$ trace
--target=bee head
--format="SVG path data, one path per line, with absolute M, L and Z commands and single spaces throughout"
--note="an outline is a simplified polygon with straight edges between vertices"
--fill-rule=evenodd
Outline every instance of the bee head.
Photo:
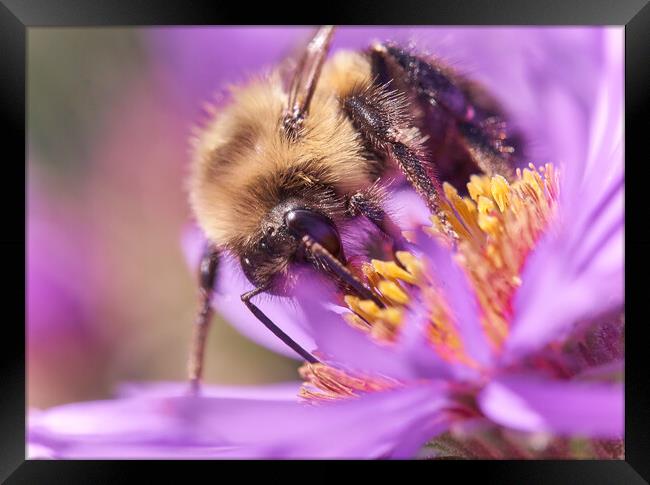
M 240 261 L 244 273 L 251 283 L 258 287 L 265 287 L 272 294 L 287 294 L 293 280 L 289 274 L 289 267 L 293 264 L 301 265 L 310 264 L 319 266 L 310 248 L 315 244 L 343 264 L 347 264 L 339 232 L 333 220 L 323 212 L 309 207 L 297 200 L 291 200 L 279 204 L 263 221 L 260 233 L 255 237 L 241 254 Z

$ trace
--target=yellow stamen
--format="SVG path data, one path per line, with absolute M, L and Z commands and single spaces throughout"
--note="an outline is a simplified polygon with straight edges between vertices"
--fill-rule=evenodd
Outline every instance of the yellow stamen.
M 386 278 L 396 280 L 402 280 L 408 283 L 414 284 L 416 282 L 414 276 L 401 268 L 394 262 L 387 262 L 373 259 L 371 263 L 376 271 L 378 273 Z
M 511 317 L 511 298 L 521 283 L 519 274 L 528 254 L 554 214 L 559 184 L 557 172 L 550 163 L 539 169 L 531 165 L 522 171 L 518 169 L 514 178 L 509 181 L 497 174 L 492 177 L 473 175 L 467 185 L 470 198 L 462 198 L 451 184 L 443 184 L 447 200 L 441 205 L 449 222 L 458 231 L 459 241 L 453 250 L 457 261 L 468 275 L 480 305 L 484 329 L 495 346 L 501 345 L 508 332 L 508 323 Z M 408 259 L 409 274 L 417 274 L 416 284 L 421 287 L 432 284 L 422 274 L 421 263 L 417 271 L 413 269 L 413 257 L 398 255 L 400 261 Z M 395 269 L 388 263 L 380 264 L 372 262 L 380 278 L 396 281 L 401 278 L 387 268 Z M 435 237 L 440 237 L 445 232 L 440 226 L 436 217 L 432 217 L 433 226 L 424 229 Z M 439 312 L 431 318 L 439 327 L 450 328 L 449 319 Z M 378 288 L 379 283 L 375 281 L 372 286 Z
M 378 318 L 380 309 L 377 304 L 370 300 L 362 300 L 355 296 L 345 295 L 345 301 L 349 308 L 361 317 L 367 321 L 372 321 Z
M 354 327 L 358 328 L 358 329 L 366 331 L 370 329 L 370 324 L 365 321 L 355 313 L 347 313 L 342 316 L 347 322 L 349 324 Z
M 397 387 L 398 383 L 391 379 L 381 377 L 360 375 L 359 376 L 322 364 L 312 364 L 308 363 L 299 368 L 299 373 L 305 381 L 299 392 L 300 397 L 313 404 L 323 401 L 330 401 L 345 398 L 355 397 L 362 393 L 384 390 Z
M 479 196 L 478 205 L 478 212 L 483 215 L 491 213 L 495 209 L 495 205 L 492 199 L 490 199 L 484 196 Z
M 559 189 L 559 178 L 554 166 L 548 164 L 538 169 L 531 165 L 523 170 L 518 169 L 510 181 L 499 175 L 493 177 L 473 175 L 467 185 L 469 197 L 462 197 L 451 184 L 442 184 L 446 199 L 441 202 L 440 208 L 459 237 L 453 246 L 445 235 L 445 230 L 436 215 L 431 216 L 432 226 L 423 228 L 427 233 L 449 247 L 458 265 L 465 271 L 479 306 L 482 326 L 489 342 L 498 349 L 507 337 L 512 316 L 512 298 L 522 282 L 520 273 L 528 255 L 554 215 Z M 425 263 L 409 251 L 400 251 L 395 254 L 397 262 L 374 260 L 361 266 L 366 284 L 378 295 L 385 307 L 381 308 L 374 302 L 347 295 L 344 300 L 352 312 L 344 317 L 350 324 L 367 332 L 375 339 L 389 344 L 394 341 L 415 295 L 427 306 L 429 324 L 428 336 L 432 346 L 443 359 L 478 367 L 466 352 L 458 330 L 458 323 L 448 306 L 444 283 L 425 270 Z M 367 383 L 365 389 L 355 377 L 328 371 L 328 366 L 304 371 L 310 387 L 303 389 L 300 394 L 311 399 L 334 399 L 368 391 L 377 382 Z M 407 239 L 413 241 L 415 233 L 404 234 Z
M 490 215 L 484 214 L 479 214 L 478 219 L 478 224 L 481 230 L 493 237 L 497 237 L 500 227 L 499 220 L 495 217 Z
M 510 189 L 507 180 L 503 176 L 498 175 L 491 178 L 491 190 L 492 196 L 498 206 L 500 211 L 503 213 L 505 209 L 509 202 L 510 194 Z
M 541 178 L 536 170 L 534 166 L 530 165 L 530 169 L 523 169 L 523 180 L 533 189 L 534 189 L 538 196 L 542 194 L 541 183 L 542 183 Z
M 390 300 L 394 303 L 401 304 L 405 304 L 409 301 L 408 296 L 395 282 L 389 281 L 384 280 L 379 282 L 378 286 L 377 286 L 382 295 Z
M 490 192 L 490 188 L 486 182 L 487 182 L 485 178 L 477 175 L 473 175 L 470 177 L 470 181 L 467 185 L 468 191 L 472 199 L 476 202 L 479 196 L 488 194 Z
M 381 315 L 382 320 L 391 325 L 397 327 L 401 323 L 403 316 L 403 309 L 396 307 L 389 307 L 382 310 Z
M 397 251 L 395 255 L 397 259 L 416 280 L 419 279 L 422 274 L 423 270 L 423 265 L 421 261 L 415 257 L 412 253 L 405 251 Z

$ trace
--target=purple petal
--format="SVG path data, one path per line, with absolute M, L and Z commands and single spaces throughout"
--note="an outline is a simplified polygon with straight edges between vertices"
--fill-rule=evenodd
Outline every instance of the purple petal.
M 218 275 L 217 289 L 212 300 L 215 310 L 244 335 L 259 344 L 269 349 L 289 357 L 298 359 L 297 354 L 271 333 L 246 307 L 241 300 L 240 296 L 252 289 L 252 285 L 247 281 L 238 264 L 229 257 L 224 257 L 220 265 Z M 258 297 L 255 303 L 266 315 L 303 348 L 309 351 L 316 347 L 302 313 L 289 298 L 281 298 L 263 294 Z M 187 261 L 191 268 L 197 268 L 205 239 L 201 231 L 196 226 L 187 229 L 183 235 L 183 246 Z
M 281 400 L 296 401 L 302 382 L 288 382 L 254 386 L 229 386 L 201 385 L 201 396 L 212 397 L 269 400 Z M 182 396 L 187 395 L 189 388 L 189 382 L 132 382 L 119 384 L 117 394 L 120 398 L 138 397 L 159 397 Z
M 580 274 L 573 273 L 571 266 L 562 256 L 565 248 L 556 243 L 541 244 L 531 258 L 522 276 L 524 283 L 515 297 L 515 318 L 503 357 L 508 360 L 539 349 L 552 340 L 564 338 L 571 332 L 575 323 L 596 318 L 607 310 L 619 306 L 623 300 L 623 276 L 622 235 L 614 240 L 620 248 L 619 254 L 609 252 L 606 259 L 610 267 L 600 271 L 598 265 L 599 261 L 593 261 L 591 271 L 584 271 Z
M 297 290 L 296 299 L 303 308 L 316 342 L 319 353 L 323 355 L 325 360 L 333 365 L 368 374 L 376 374 L 407 381 L 417 379 L 449 376 L 449 365 L 436 355 L 427 341 L 422 323 L 425 315 L 417 315 L 412 312 L 405 320 L 405 327 L 411 328 L 405 337 L 394 344 L 377 341 L 361 330 L 353 327 L 340 316 L 349 310 L 326 303 L 335 300 L 334 292 L 328 283 L 314 278 Z
M 404 323 L 397 341 L 397 350 L 409 360 L 413 375 L 428 379 L 451 378 L 458 380 L 471 380 L 479 377 L 479 371 L 462 363 L 455 362 L 451 363 L 441 359 L 433 347 L 428 336 L 428 330 L 430 330 L 430 310 L 427 304 L 416 297 L 409 305 L 409 309 L 404 319 Z
M 182 446 L 162 443 L 153 445 L 149 443 L 89 442 L 82 440 L 72 440 L 51 448 L 36 444 L 29 444 L 29 450 L 35 450 L 34 455 L 29 454 L 29 458 L 42 459 L 93 459 L 97 460 L 124 459 L 162 459 L 169 460 L 230 459 L 239 457 L 239 447 L 233 446 L 198 446 L 194 445 Z
M 173 405 L 169 405 L 170 401 L 163 399 L 145 399 L 132 398 L 128 399 L 99 401 L 68 404 L 43 411 L 28 418 L 30 436 L 47 437 L 53 441 L 72 439 L 83 439 L 91 441 L 117 440 L 127 442 L 159 439 L 163 440 L 166 435 L 172 437 L 182 433 L 182 427 Z
M 415 449 L 434 434 L 423 435 L 418 430 L 424 426 L 432 433 L 442 431 L 441 412 L 449 402 L 441 386 L 421 385 L 407 388 L 375 393 L 343 401 L 318 405 L 311 405 L 279 400 L 271 400 L 176 397 L 153 397 L 72 404 L 41 412 L 29 418 L 29 442 L 43 449 L 52 450 L 53 456 L 71 458 L 102 458 L 113 457 L 146 458 L 173 457 L 182 458 L 239 457 L 357 458 L 387 456 L 398 446 L 403 450 Z M 429 424 L 432 419 L 439 425 L 434 429 Z
M 451 423 L 449 419 L 442 417 L 436 419 L 437 417 L 428 416 L 419 422 L 414 423 L 412 427 L 403 434 L 410 438 L 400 440 L 399 444 L 395 446 L 389 456 L 395 459 L 411 459 L 417 456 L 417 452 L 421 449 L 424 444 L 448 430 Z
M 374 458 L 391 456 L 394 450 L 414 450 L 446 428 L 441 413 L 449 402 L 442 388 L 438 386 L 422 385 L 388 391 L 372 393 L 356 398 L 314 406 L 278 405 L 255 410 L 237 407 L 230 412 L 211 407 L 211 418 L 215 421 L 208 424 L 228 436 L 234 442 L 244 441 L 246 445 L 241 448 L 243 457 L 274 458 Z M 424 426 L 428 432 L 423 436 L 421 430 Z M 430 422 L 436 422 L 436 427 L 430 426 Z
M 28 460 L 35 459 L 48 459 L 56 457 L 56 451 L 46 446 L 36 443 L 28 443 L 26 448 L 26 457 Z
M 619 57 L 614 56 L 601 88 L 591 132 L 590 153 L 587 162 L 573 166 L 567 163 L 560 191 L 562 192 L 557 220 L 529 257 L 522 274 L 523 284 L 514 298 L 515 318 L 504 358 L 512 358 L 536 350 L 552 340 L 566 336 L 577 321 L 592 319 L 607 311 L 621 306 L 624 300 L 623 286 L 624 198 L 624 168 L 622 148 L 622 66 Z M 620 47 L 620 32 L 611 32 L 607 37 Z
M 28 417 L 28 442 L 37 446 L 37 450 L 49 450 L 48 456 L 58 458 L 200 458 L 232 456 L 236 445 L 228 442 L 222 435 L 206 430 L 203 425 L 202 403 L 220 401 L 216 398 L 177 397 L 175 391 L 171 397 L 147 397 L 67 404 L 33 414 Z M 234 406 L 247 400 L 230 399 L 225 401 Z M 264 409 L 264 403 L 273 401 L 255 401 Z
M 430 211 L 420 196 L 413 190 L 406 188 L 390 190 L 388 199 L 386 201 L 386 211 L 394 221 L 403 231 L 408 230 L 415 230 L 422 226 L 429 226 L 432 224 Z
M 485 367 L 491 364 L 493 357 L 492 352 L 480 322 L 478 304 L 475 296 L 470 287 L 466 276 L 462 270 L 453 260 L 451 251 L 445 248 L 428 235 L 419 232 L 417 242 L 422 251 L 430 273 L 436 282 L 440 284 L 445 295 L 445 299 L 455 320 L 464 347 L 470 356 Z
M 610 171 L 621 172 L 624 167 L 610 163 L 610 155 L 617 146 L 622 143 L 623 129 L 622 117 L 623 105 L 623 29 L 619 27 L 606 29 L 601 41 L 603 61 L 597 74 L 596 90 L 590 120 L 589 138 L 587 142 L 588 152 L 584 159 L 574 164 L 567 164 L 566 186 L 570 189 L 565 191 L 565 197 L 579 204 L 580 200 L 578 187 L 582 186 L 584 190 L 593 190 L 597 193 L 603 193 L 602 186 L 610 183 Z
M 608 380 L 614 381 L 621 380 L 624 375 L 624 360 L 622 359 L 599 365 L 589 367 L 577 374 L 574 378 L 576 379 L 600 381 L 602 382 Z
M 525 431 L 548 432 L 563 435 L 573 435 L 608 438 L 619 438 L 623 437 L 624 421 L 624 401 L 623 386 L 619 384 L 604 384 L 564 381 L 552 381 L 535 379 L 527 376 L 498 377 L 488 385 L 479 396 L 480 407 L 489 418 L 502 425 Z
M 413 457 L 418 448 L 441 432 L 445 431 L 449 424 L 441 413 L 449 402 L 440 388 L 431 386 L 416 386 L 390 391 L 373 393 L 354 399 L 304 409 L 297 413 L 274 420 L 274 426 L 282 426 L 281 437 L 269 436 L 268 443 L 257 446 L 251 456 L 291 458 L 342 458 Z M 263 417 L 264 423 L 269 418 Z

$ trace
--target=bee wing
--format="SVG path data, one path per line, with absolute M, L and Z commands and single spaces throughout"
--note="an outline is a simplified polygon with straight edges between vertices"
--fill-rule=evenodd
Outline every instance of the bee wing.
M 334 30 L 334 26 L 326 26 L 319 28 L 306 47 L 304 53 L 297 66 L 290 84 L 289 91 L 289 99 L 287 109 L 287 114 L 292 118 L 297 119 L 303 117 L 307 112 L 323 65 L 326 57 L 329 51 Z

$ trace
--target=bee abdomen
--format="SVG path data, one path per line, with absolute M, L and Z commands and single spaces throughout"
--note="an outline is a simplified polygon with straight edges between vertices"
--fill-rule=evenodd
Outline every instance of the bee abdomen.
M 450 72 L 445 72 L 442 66 L 419 57 L 396 45 L 388 43 L 383 46 L 389 55 L 401 66 L 409 80 L 416 88 L 417 92 L 426 96 L 430 102 L 438 104 L 455 118 L 462 121 L 470 121 L 474 114 L 473 108 L 462 88 L 453 81 Z

